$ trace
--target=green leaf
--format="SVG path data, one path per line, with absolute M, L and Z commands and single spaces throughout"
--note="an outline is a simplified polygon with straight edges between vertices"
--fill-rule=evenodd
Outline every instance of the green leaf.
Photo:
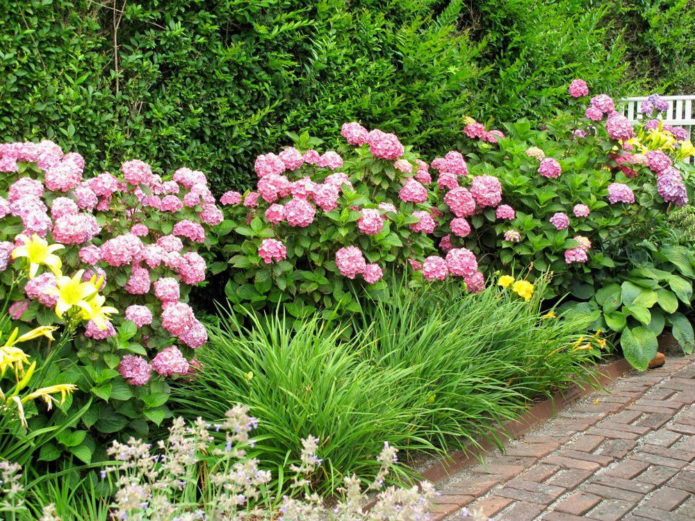
M 603 307 L 605 306 L 606 302 L 612 299 L 615 299 L 616 296 L 620 296 L 621 289 L 619 285 L 615 283 L 613 283 L 599 289 L 596 293 L 595 299 L 598 304 Z
M 692 294 L 692 284 L 684 279 L 675 275 L 672 275 L 667 278 L 667 281 L 670 287 L 680 300 L 687 305 L 689 305 L 691 300 Z
M 61 452 L 59 448 L 53 443 L 49 442 L 42 446 L 39 452 L 39 461 L 53 461 L 57 459 L 61 456 Z
M 688 319 L 681 313 L 675 313 L 669 316 L 669 321 L 672 327 L 672 333 L 686 354 L 691 354 L 695 345 L 695 337 L 692 325 Z
M 127 418 L 119 414 L 114 413 L 105 418 L 101 418 L 96 422 L 95 426 L 98 431 L 107 434 L 121 431 L 125 427 L 127 423 Z
M 80 460 L 84 463 L 87 464 L 91 463 L 92 457 L 92 451 L 87 445 L 81 445 L 76 447 L 71 447 L 67 450 Z
M 154 394 L 142 396 L 141 398 L 147 408 L 155 408 L 160 406 L 166 403 L 169 397 L 169 393 L 152 393 Z
M 155 409 L 149 409 L 144 411 L 144 415 L 151 421 L 159 426 L 166 416 L 166 408 L 157 408 Z
M 632 304 L 636 298 L 640 295 L 643 290 L 644 289 L 629 281 L 622 282 L 621 289 L 622 303 L 626 305 Z
M 643 290 L 637 298 L 633 301 L 632 305 L 637 305 L 642 306 L 646 308 L 650 308 L 656 303 L 658 299 L 658 295 L 656 291 L 650 290 Z
M 678 268 L 681 274 L 691 279 L 695 278 L 695 272 L 694 272 L 689 258 L 683 249 L 675 246 L 667 246 L 661 248 L 659 251 L 659 255 L 664 257 Z
M 648 326 L 654 333 L 655 335 L 659 336 L 663 331 L 665 324 L 666 320 L 665 316 L 663 312 L 660 308 L 656 307 L 650 310 L 651 316 L 651 320 Z
M 626 307 L 629 313 L 643 324 L 648 325 L 651 320 L 651 315 L 649 311 L 646 307 L 637 304 L 631 305 Z
M 626 324 L 626 318 L 624 314 L 618 311 L 610 312 L 604 314 L 604 319 L 608 327 L 612 330 L 617 332 L 621 332 L 625 328 Z
M 676 296 L 671 291 L 664 289 L 658 289 L 657 292 L 657 300 L 661 308 L 667 313 L 673 313 L 677 311 L 678 307 L 678 300 Z
M 87 434 L 87 431 L 81 430 L 77 430 L 73 431 L 66 429 L 56 435 L 57 441 L 67 447 L 74 447 L 81 444 L 84 440 Z
M 130 385 L 123 381 L 116 381 L 111 382 L 112 389 L 111 390 L 111 399 L 120 400 L 124 401 L 129 399 L 133 397 L 133 393 Z
M 648 327 L 640 326 L 632 329 L 625 328 L 621 336 L 620 343 L 626 360 L 635 368 L 641 371 L 645 371 L 648 367 L 649 362 L 656 356 L 658 348 L 658 343 L 656 335 Z
M 112 385 L 111 383 L 107 383 L 102 385 L 91 388 L 91 392 L 98 397 L 104 400 L 104 401 L 108 401 L 111 395 Z
M 571 291 L 572 295 L 582 300 L 587 300 L 591 298 L 594 294 L 594 290 L 593 286 L 574 280 L 572 284 L 572 288 Z

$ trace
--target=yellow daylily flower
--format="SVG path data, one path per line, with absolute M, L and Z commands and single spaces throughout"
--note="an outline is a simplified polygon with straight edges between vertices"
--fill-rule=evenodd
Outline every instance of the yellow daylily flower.
M 514 283 L 514 278 L 508 275 L 504 275 L 500 277 L 498 281 L 498 285 L 504 288 L 508 288 L 510 285 Z
M 540 318 L 545 319 L 552 319 L 557 318 L 556 314 L 555 314 L 554 310 L 551 310 L 551 311 L 547 313 Z
M 0 377 L 4 376 L 7 369 L 11 368 L 14 372 L 18 374 L 23 372 L 24 365 L 28 364 L 29 362 L 27 354 L 22 349 L 8 345 L 0 347 Z
M 97 292 L 97 288 L 90 282 L 83 282 L 82 277 L 84 270 L 79 270 L 73 277 L 61 276 L 56 279 L 56 288 L 50 288 L 45 292 L 59 297 L 55 307 L 56 315 L 61 319 L 63 314 L 76 306 L 86 312 L 92 312 L 87 300 Z
M 82 308 L 80 317 L 85 320 L 90 320 L 94 322 L 97 327 L 103 330 L 107 329 L 110 320 L 108 315 L 119 313 L 116 308 L 109 306 L 104 306 L 105 298 L 101 295 L 97 293 L 86 301 L 86 306 Z
M 60 393 L 60 403 L 63 404 L 66 398 L 76 390 L 77 390 L 77 386 L 73 384 L 58 384 L 55 385 L 39 389 L 21 399 L 21 403 L 25 403 L 32 400 L 42 398 L 50 411 L 52 404 L 52 402 L 55 398 L 51 395 Z
M 533 294 L 534 290 L 534 285 L 527 281 L 523 280 L 515 281 L 512 286 L 512 290 L 526 301 L 528 302 L 531 298 Z
M 17 338 L 17 342 L 24 342 L 43 336 L 47 338 L 52 341 L 54 341 L 53 333 L 59 328 L 55 326 L 40 326 L 24 334 Z
M 680 146 L 676 152 L 676 156 L 680 159 L 685 159 L 692 156 L 695 156 L 695 147 L 692 142 L 692 141 L 688 140 L 682 142 Z
M 59 277 L 62 264 L 60 258 L 52 252 L 65 248 L 59 244 L 49 245 L 47 241 L 36 234 L 30 238 L 24 235 L 17 236 L 24 242 L 21 246 L 16 247 L 12 252 L 12 258 L 15 259 L 22 257 L 26 257 L 29 263 L 29 274 L 30 278 L 34 278 L 38 270 L 40 265 L 47 265 L 55 275 Z

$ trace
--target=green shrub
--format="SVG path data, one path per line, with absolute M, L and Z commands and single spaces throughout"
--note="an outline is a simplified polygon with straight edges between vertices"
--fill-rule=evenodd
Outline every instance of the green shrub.
M 354 472 L 364 480 L 374 476 L 379 466 L 375 459 L 384 441 L 397 448 L 413 451 L 442 449 L 497 436 L 494 430 L 497 421 L 513 418 L 523 410 L 528 399 L 548 393 L 573 381 L 589 381 L 584 364 L 597 354 L 597 349 L 577 349 L 579 336 L 589 324 L 585 318 L 566 320 L 540 319 L 538 298 L 526 303 L 509 292 L 492 287 L 478 295 L 466 297 L 462 289 L 454 284 L 409 290 L 403 283 L 391 288 L 394 298 L 369 308 L 353 320 L 357 332 L 350 341 L 340 342 L 341 328 L 334 323 L 312 319 L 293 323 L 281 317 L 251 315 L 249 327 L 240 326 L 241 317 L 229 314 L 221 327 L 211 329 L 211 347 L 199 353 L 204 369 L 191 384 L 174 390 L 172 398 L 181 413 L 216 423 L 230 406 L 240 401 L 250 406 L 252 415 L 262 418 L 253 455 L 274 472 L 296 461 L 302 439 L 310 434 L 320 438 L 324 475 L 317 477 L 317 487 L 325 492 L 335 490 L 344 475 Z M 280 485 L 289 477 L 279 474 Z

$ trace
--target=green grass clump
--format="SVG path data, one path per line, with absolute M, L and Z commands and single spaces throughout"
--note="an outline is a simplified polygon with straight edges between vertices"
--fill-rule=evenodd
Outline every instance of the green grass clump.
M 518 416 L 529 400 L 574 382 L 591 381 L 585 365 L 596 352 L 574 349 L 587 324 L 581 319 L 541 319 L 538 298 L 527 303 L 510 293 L 493 287 L 476 296 L 468 296 L 457 286 L 412 290 L 403 285 L 394 286 L 390 300 L 364 307 L 363 313 L 354 318 L 352 338 L 344 342 L 344 327 L 315 318 L 295 323 L 278 314 L 266 316 L 227 313 L 220 326 L 211 329 L 209 346 L 198 355 L 205 368 L 194 381 L 173 391 L 179 413 L 215 422 L 235 403 L 246 403 L 260 420 L 254 455 L 268 468 L 278 473 L 278 486 L 288 479 L 280 470 L 297 461 L 303 438 L 311 434 L 321 439 L 319 454 L 324 462 L 314 483 L 320 492 L 331 492 L 341 485 L 343 476 L 354 473 L 367 480 L 379 469 L 375 458 L 385 442 L 404 451 L 439 451 L 496 436 L 495 424 Z

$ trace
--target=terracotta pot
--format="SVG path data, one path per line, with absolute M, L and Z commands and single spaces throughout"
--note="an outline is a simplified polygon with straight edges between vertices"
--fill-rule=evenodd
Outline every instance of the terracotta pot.
M 665 356 L 662 352 L 658 352 L 655 358 L 650 361 L 649 364 L 649 369 L 652 369 L 660 367 L 664 365 L 666 360 Z

